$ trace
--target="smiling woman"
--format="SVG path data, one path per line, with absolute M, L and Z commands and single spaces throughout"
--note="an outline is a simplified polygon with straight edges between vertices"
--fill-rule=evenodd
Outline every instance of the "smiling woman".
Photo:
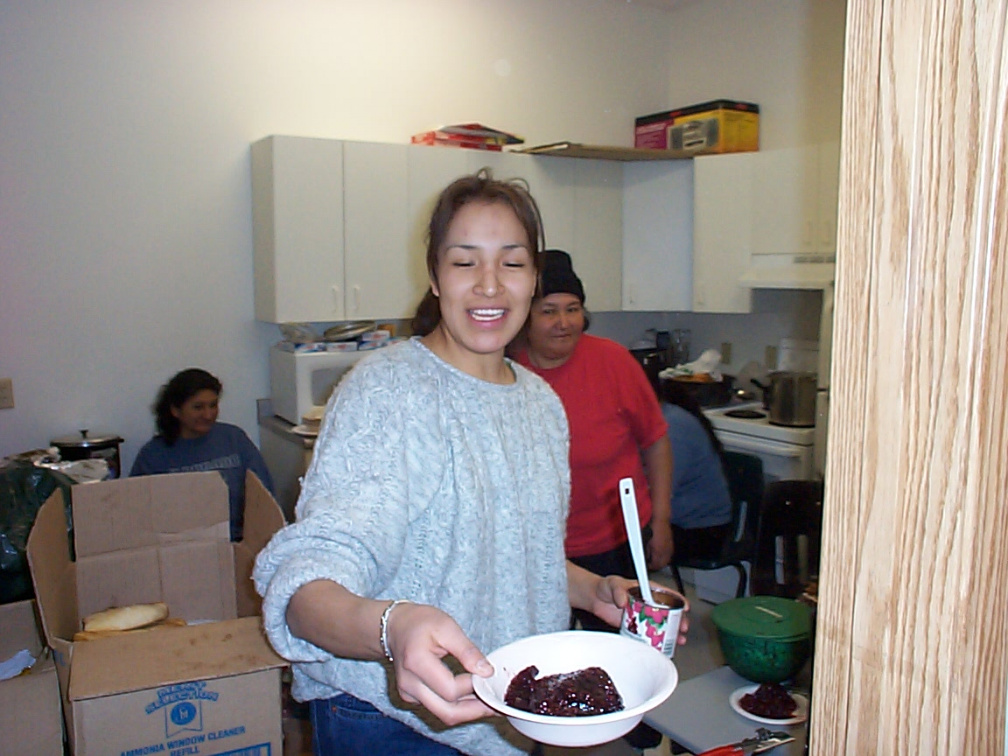
M 429 224 L 427 259 L 430 287 L 414 319 L 414 337 L 363 357 L 341 382 L 329 403 L 296 509 L 297 522 L 278 532 L 258 557 L 253 577 L 263 600 L 264 629 L 278 653 L 294 662 L 293 696 L 310 704 L 316 752 L 330 756 L 406 752 L 423 756 L 527 754 L 530 744 L 502 721 L 475 723 L 493 711 L 474 695 L 473 675 L 489 676 L 494 670 L 483 654 L 520 638 L 565 629 L 571 604 L 617 621 L 631 581 L 594 575 L 565 561 L 563 539 L 570 484 L 567 425 L 562 404 L 546 383 L 503 354 L 525 322 L 536 286 L 541 227 L 536 203 L 522 185 L 482 173 L 457 179 L 441 193 Z
M 215 376 L 200 368 L 189 368 L 176 374 L 161 388 L 154 409 L 158 433 L 140 449 L 130 472 L 130 476 L 217 470 L 228 485 L 230 509 L 230 532 L 232 541 L 241 539 L 244 519 L 244 497 L 246 472 L 252 470 L 271 492 L 272 481 L 265 463 L 258 449 L 241 428 L 217 421 L 222 384 Z
M 478 201 L 469 203 L 458 210 L 443 245 L 443 250 L 431 279 L 431 293 L 440 300 L 441 321 L 435 329 L 424 337 L 423 343 L 436 354 L 469 374 L 497 383 L 513 383 L 513 374 L 502 358 L 506 347 L 525 321 L 536 282 L 536 270 L 527 234 L 510 208 L 500 203 Z
M 412 321 L 413 333 L 422 337 L 425 345 L 440 357 L 464 371 L 495 382 L 512 382 L 503 359 L 504 349 L 525 322 L 538 275 L 537 251 L 541 248 L 543 233 L 537 204 L 522 184 L 494 181 L 487 170 L 459 180 L 439 198 L 428 227 L 427 268 L 431 284 Z

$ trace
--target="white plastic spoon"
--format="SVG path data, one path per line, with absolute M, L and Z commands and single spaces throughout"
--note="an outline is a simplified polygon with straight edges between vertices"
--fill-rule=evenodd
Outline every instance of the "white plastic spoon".
M 641 592 L 642 597 L 647 604 L 654 606 L 655 602 L 651 592 L 642 539 L 633 480 L 628 477 L 620 480 L 619 487 L 623 516 L 635 569 Z

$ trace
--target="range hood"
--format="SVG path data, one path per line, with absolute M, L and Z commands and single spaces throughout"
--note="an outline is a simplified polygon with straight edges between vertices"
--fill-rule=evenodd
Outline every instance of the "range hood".
M 739 285 L 755 289 L 765 288 L 821 290 L 833 286 L 835 279 L 835 266 L 833 262 L 789 262 L 750 266 L 740 277 Z

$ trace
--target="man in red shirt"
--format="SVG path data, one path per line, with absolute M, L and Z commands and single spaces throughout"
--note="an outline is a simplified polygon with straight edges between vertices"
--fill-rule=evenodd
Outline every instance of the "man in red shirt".
M 656 570 L 668 565 L 673 550 L 670 520 L 671 486 L 673 461 L 666 425 L 657 397 L 643 369 L 624 346 L 610 340 L 584 334 L 588 321 L 584 308 L 585 293 L 566 251 L 546 250 L 541 261 L 541 293 L 534 299 L 525 336 L 527 343 L 514 354 L 518 362 L 544 378 L 557 393 L 565 408 L 570 428 L 571 503 L 565 545 L 569 560 L 599 575 L 614 574 L 635 578 L 617 485 L 623 477 L 633 478 L 641 523 L 645 523 L 644 534 L 649 566 Z M 576 612 L 585 629 L 610 630 L 614 629 L 587 613 Z

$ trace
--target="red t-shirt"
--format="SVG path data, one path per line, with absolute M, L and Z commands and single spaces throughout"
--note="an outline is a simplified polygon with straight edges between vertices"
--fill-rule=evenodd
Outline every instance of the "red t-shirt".
M 641 456 L 642 450 L 657 442 L 668 430 L 654 391 L 643 369 L 626 348 L 608 339 L 582 334 L 568 362 L 556 368 L 540 369 L 530 364 L 526 350 L 517 355 L 517 361 L 545 379 L 562 400 L 570 426 L 570 459 L 572 491 L 565 546 L 568 557 L 600 554 L 615 548 L 627 541 L 618 488 L 619 479 L 633 477 L 641 525 L 651 522 L 652 506 Z

